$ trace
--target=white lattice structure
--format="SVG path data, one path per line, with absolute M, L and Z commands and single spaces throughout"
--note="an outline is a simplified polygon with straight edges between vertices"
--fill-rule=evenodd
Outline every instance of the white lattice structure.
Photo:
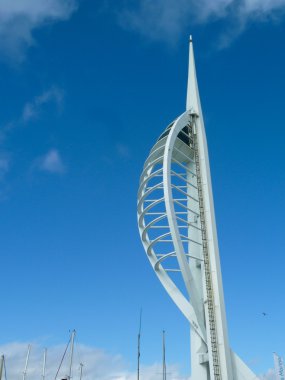
M 191 324 L 191 364 L 192 380 L 257 380 L 257 376 L 229 349 L 220 263 L 213 202 L 211 180 L 206 138 L 197 82 L 192 41 L 190 37 L 189 69 L 186 111 L 168 126 L 158 139 L 147 158 L 142 172 L 138 194 L 138 223 L 142 242 L 153 269 L 167 292 Z

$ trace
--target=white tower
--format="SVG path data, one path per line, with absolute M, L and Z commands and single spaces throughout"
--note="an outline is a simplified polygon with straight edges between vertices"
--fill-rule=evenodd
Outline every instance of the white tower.
M 138 222 L 141 239 L 148 257 L 155 272 L 167 292 L 190 323 L 191 349 L 191 380 L 258 380 L 256 376 L 229 347 L 217 235 L 206 137 L 196 75 L 192 39 L 190 36 L 189 67 L 186 111 L 168 126 L 158 139 L 147 158 L 142 172 L 138 194 Z

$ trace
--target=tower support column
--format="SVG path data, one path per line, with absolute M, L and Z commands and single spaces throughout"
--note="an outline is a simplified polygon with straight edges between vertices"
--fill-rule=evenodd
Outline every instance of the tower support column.
M 191 352 L 191 380 L 210 380 L 209 366 L 208 362 L 208 358 L 207 349 L 205 343 L 201 339 L 194 329 L 190 328 L 190 340 L 191 344 L 190 348 Z

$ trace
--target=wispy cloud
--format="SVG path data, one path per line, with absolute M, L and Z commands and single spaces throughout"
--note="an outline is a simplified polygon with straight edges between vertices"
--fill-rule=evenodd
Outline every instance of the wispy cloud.
M 9 170 L 10 166 L 10 158 L 9 156 L 5 154 L 1 154 L 0 157 L 0 180 L 2 179 Z
M 262 22 L 279 19 L 284 15 L 285 9 L 285 0 L 202 0 L 198 1 L 192 0 L 139 0 L 136 6 L 131 8 L 127 7 L 119 13 L 119 20 L 122 26 L 128 29 L 134 30 L 138 32 L 142 35 L 152 40 L 165 40 L 171 43 L 175 43 L 182 34 L 189 33 L 194 25 L 209 23 L 215 20 L 224 20 L 227 24 L 223 33 L 219 38 L 218 47 L 225 47 L 235 38 L 244 31 L 247 25 L 252 22 Z
M 34 167 L 35 167 L 40 170 L 46 172 L 53 174 L 61 174 L 65 172 L 66 171 L 66 167 L 63 163 L 60 153 L 56 149 L 52 149 L 49 151 L 43 156 L 37 159 L 36 159 Z
M 64 93 L 63 89 L 55 85 L 51 85 L 48 89 L 44 91 L 40 94 L 35 96 L 32 100 L 27 101 L 24 105 L 21 112 L 19 114 L 15 119 L 11 120 L 4 125 L 1 126 L 0 135 L 0 143 L 4 142 L 9 134 L 16 129 L 22 125 L 27 123 L 39 117 L 45 106 L 51 103 L 53 103 L 59 111 L 62 107 L 64 98 Z
M 36 43 L 33 35 L 33 31 L 49 23 L 63 20 L 67 20 L 76 9 L 76 0 L 0 0 L 0 59 L 5 59 L 15 63 L 19 63 L 23 61 L 25 57 L 27 49 Z
M 54 102 L 58 108 L 61 107 L 64 95 L 63 90 L 57 86 L 53 86 L 48 89 L 48 90 L 37 96 L 31 101 L 26 103 L 23 108 L 21 119 L 22 121 L 27 122 L 36 117 L 37 117 L 41 110 L 43 106 L 49 103 Z
M 132 156 L 131 155 L 130 147 L 124 143 L 119 142 L 117 143 L 116 144 L 116 151 L 119 157 L 124 159 L 128 159 Z
M 16 133 L 18 129 L 25 126 L 26 127 L 28 123 L 35 119 L 40 119 L 41 113 L 43 113 L 44 108 L 53 103 L 57 109 L 61 109 L 64 97 L 64 91 L 57 86 L 53 85 L 29 101 L 25 103 L 19 114 L 15 119 L 8 122 L 5 125 L 1 126 L 0 135 L 0 179 L 1 183 L 0 196 L 0 200 L 6 199 L 6 191 L 4 187 L 7 173 L 10 172 L 11 164 L 11 153 L 6 151 L 5 147 L 5 143 L 11 133 Z M 66 167 L 64 164 L 60 154 L 57 149 L 51 149 L 44 155 L 34 159 L 30 166 L 31 170 L 41 171 L 54 174 L 62 174 L 66 172 Z
M 101 349 L 84 345 L 76 345 L 74 358 L 73 375 L 73 379 L 79 379 L 79 373 L 80 363 L 83 363 L 83 378 L 86 380 L 92 380 L 96 379 L 105 380 L 115 379 L 120 380 L 136 380 L 137 377 L 136 372 L 130 370 L 124 359 L 121 355 L 112 355 Z M 11 380 L 17 380 L 22 373 L 25 363 L 25 359 L 28 343 L 10 343 L 5 345 L 0 346 L 0 354 L 4 353 L 6 357 L 7 376 Z M 43 347 L 37 344 L 33 344 L 28 368 L 27 378 L 31 380 L 37 380 L 41 377 L 43 354 Z M 47 370 L 46 377 L 50 379 L 54 377 L 58 369 L 65 347 L 64 345 L 58 345 L 48 348 L 47 356 Z M 161 363 L 148 366 L 141 366 L 141 375 L 144 380 L 157 380 L 161 379 Z M 171 378 L 182 378 L 176 365 L 169 365 L 168 370 L 171 374 Z M 64 361 L 58 376 L 59 380 L 68 373 L 68 363 L 67 358 Z
M 276 380 L 276 375 L 274 369 L 269 369 L 265 374 L 261 375 L 260 376 L 260 380 Z
M 101 157 L 102 162 L 103 162 L 108 165 L 117 165 L 118 163 L 119 162 L 124 163 L 122 162 L 127 162 L 131 159 L 132 155 L 131 149 L 129 145 L 123 142 L 119 141 L 116 141 L 112 146 L 112 152 L 116 154 L 106 154 L 102 156 Z
M 7 199 L 7 198 L 9 191 L 9 183 L 8 185 L 6 175 L 10 172 L 12 164 L 11 155 L 6 152 L 2 151 L 1 153 L 0 151 L 0 200 L 1 202 Z

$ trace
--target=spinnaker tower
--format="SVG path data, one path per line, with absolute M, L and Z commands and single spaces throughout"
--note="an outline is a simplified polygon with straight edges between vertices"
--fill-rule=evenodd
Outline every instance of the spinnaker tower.
M 221 271 L 208 152 L 205 130 L 196 74 L 192 39 L 190 36 L 189 57 L 189 66 L 186 111 L 167 126 L 154 145 L 145 163 L 140 180 L 138 195 L 138 222 L 141 239 L 148 258 L 156 274 L 169 295 L 190 323 L 191 349 L 191 380 L 257 380 L 258 378 L 230 348 L 228 338 Z

